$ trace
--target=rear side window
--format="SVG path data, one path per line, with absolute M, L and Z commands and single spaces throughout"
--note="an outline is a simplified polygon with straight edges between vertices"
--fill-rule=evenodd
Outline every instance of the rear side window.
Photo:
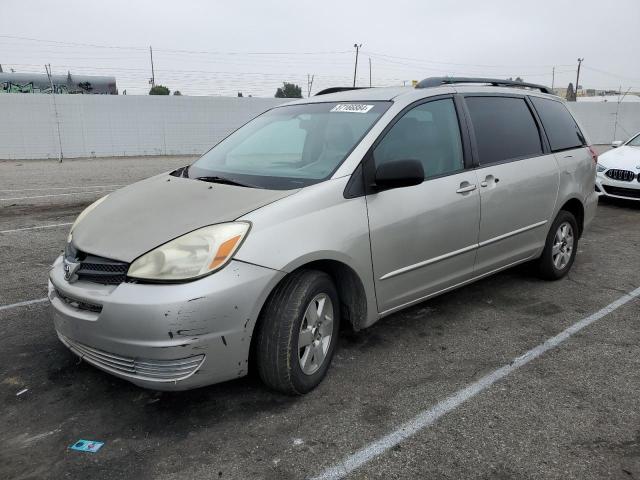
M 584 137 L 569 111 L 563 103 L 553 100 L 536 97 L 530 97 L 530 98 L 543 124 L 546 133 L 549 140 L 552 151 L 556 151 L 581 147 L 586 144 Z
M 542 154 L 542 146 L 539 132 L 533 117 L 524 99 L 508 97 L 466 97 L 465 100 L 470 114 L 479 154 L 479 163 L 484 165 L 508 160 L 533 156 Z

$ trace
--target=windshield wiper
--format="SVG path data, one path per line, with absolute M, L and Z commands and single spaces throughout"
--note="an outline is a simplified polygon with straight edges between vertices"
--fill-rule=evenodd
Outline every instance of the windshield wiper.
M 254 188 L 258 188 L 253 185 L 240 182 L 230 179 L 222 177 L 216 176 L 203 176 L 201 177 L 197 177 L 194 179 L 201 181 L 213 183 L 217 183 L 231 185 L 247 187 Z

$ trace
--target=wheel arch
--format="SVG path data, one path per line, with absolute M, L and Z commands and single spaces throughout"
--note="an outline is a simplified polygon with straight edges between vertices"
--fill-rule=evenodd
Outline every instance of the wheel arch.
M 251 340 L 249 359 L 250 367 L 253 371 L 255 364 L 256 333 L 260 326 L 261 316 L 271 296 L 290 275 L 300 270 L 315 270 L 323 272 L 329 275 L 335 284 L 340 300 L 340 308 L 341 320 L 348 323 L 353 330 L 357 331 L 372 323 L 369 315 L 377 315 L 377 310 L 371 313 L 371 300 L 368 294 L 364 283 L 354 268 L 345 262 L 330 258 L 311 259 L 301 260 L 292 264 L 286 269 L 287 275 L 283 276 L 272 288 L 262 305 L 260 312 L 253 328 L 254 330 Z M 375 297 L 373 301 L 375 306 Z

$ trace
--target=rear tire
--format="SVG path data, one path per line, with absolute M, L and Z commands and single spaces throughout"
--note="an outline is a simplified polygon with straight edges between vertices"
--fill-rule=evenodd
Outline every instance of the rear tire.
M 339 328 L 339 300 L 335 286 L 330 276 L 323 272 L 314 270 L 300 270 L 288 275 L 270 296 L 261 314 L 258 328 L 256 348 L 256 359 L 258 372 L 263 382 L 272 389 L 291 395 L 300 395 L 308 392 L 317 386 L 323 379 L 330 365 L 337 341 Z
M 537 265 L 539 276 L 544 279 L 551 280 L 557 280 L 565 276 L 571 268 L 575 259 L 578 246 L 578 227 L 577 222 L 573 214 L 565 210 L 561 210 L 558 214 L 551 227 L 548 234 L 543 252 L 541 256 L 537 261 Z

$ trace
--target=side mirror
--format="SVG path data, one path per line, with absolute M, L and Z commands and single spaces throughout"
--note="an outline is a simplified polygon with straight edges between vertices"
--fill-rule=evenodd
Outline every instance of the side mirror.
M 611 146 L 612 148 L 616 148 L 622 145 L 625 142 L 618 140 L 611 142 Z
M 424 170 L 421 162 L 417 160 L 408 160 L 397 160 L 382 164 L 376 169 L 375 178 L 375 187 L 380 190 L 384 190 L 412 186 L 420 184 L 424 181 Z

